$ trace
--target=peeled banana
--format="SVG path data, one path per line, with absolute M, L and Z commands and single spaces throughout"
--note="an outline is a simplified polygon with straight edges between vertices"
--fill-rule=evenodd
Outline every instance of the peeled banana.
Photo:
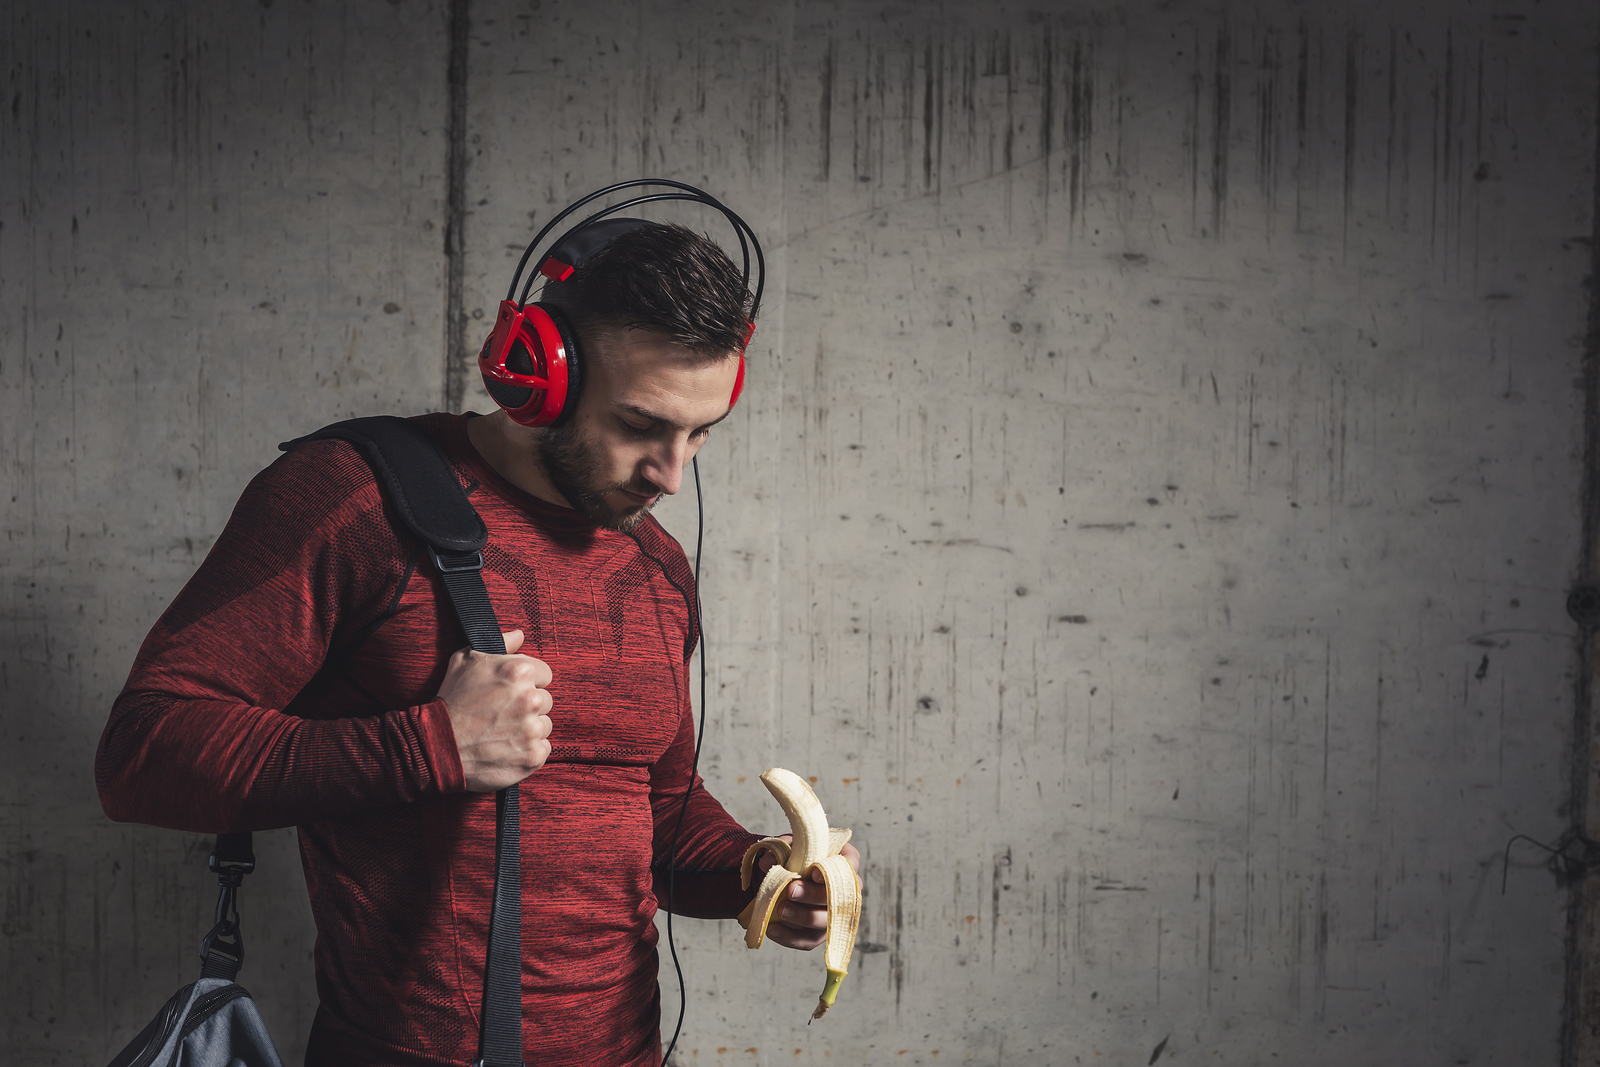
M 772 853 L 776 860 L 767 872 L 754 899 L 737 918 L 746 931 L 747 948 L 760 948 L 774 909 L 791 880 L 808 877 L 814 868 L 822 873 L 827 896 L 828 922 L 825 945 L 826 982 L 811 1019 L 819 1018 L 832 1006 L 846 972 L 858 929 L 861 910 L 861 886 L 853 868 L 840 851 L 851 836 L 851 830 L 830 828 L 820 802 L 806 781 L 791 771 L 773 767 L 759 777 L 782 807 L 791 827 L 792 844 L 776 836 L 753 843 L 744 855 L 741 870 L 741 887 L 748 890 L 757 860 L 763 851 Z

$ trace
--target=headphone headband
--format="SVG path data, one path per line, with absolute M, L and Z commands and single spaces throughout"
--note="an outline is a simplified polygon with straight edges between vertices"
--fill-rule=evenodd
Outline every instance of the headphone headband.
M 493 399 L 518 422 L 530 426 L 553 425 L 571 416 L 581 384 L 583 363 L 575 337 L 558 306 L 527 301 L 539 275 L 564 283 L 589 255 L 632 227 L 646 225 L 642 220 L 611 217 L 630 208 L 660 201 L 688 201 L 712 208 L 724 216 L 737 235 L 742 255 L 742 285 L 750 292 L 752 248 L 756 275 L 747 328 L 739 352 L 738 375 L 729 400 L 730 408 L 737 402 L 745 381 L 744 350 L 750 342 L 765 283 L 764 255 L 753 229 L 736 213 L 702 190 L 669 179 L 640 179 L 617 183 L 588 194 L 561 211 L 540 229 L 521 257 L 491 333 L 478 357 L 485 385 Z M 644 187 L 664 187 L 670 191 L 641 194 L 594 212 L 561 234 L 522 281 L 532 256 L 559 224 L 595 200 L 619 191 Z M 568 245 L 591 227 L 597 240 Z M 559 262 L 552 257 L 560 249 L 572 263 Z
M 686 184 L 666 179 L 637 179 L 611 185 L 584 196 L 553 217 L 537 234 L 520 258 L 506 297 L 507 301 L 516 301 L 519 307 L 527 304 L 535 279 L 544 271 L 536 269 L 530 273 L 519 295 L 517 289 L 530 258 L 549 233 L 566 218 L 593 201 L 621 190 L 649 186 L 663 186 L 677 191 L 655 193 L 633 197 L 595 212 L 568 230 L 552 243 L 552 247 L 559 247 L 581 230 L 611 215 L 646 203 L 677 200 L 698 203 L 722 213 L 734 230 L 741 248 L 743 285 L 750 289 L 752 246 L 756 261 L 756 281 L 749 318 L 752 322 L 756 319 L 764 289 L 765 275 L 764 254 L 753 230 L 741 217 L 708 193 Z

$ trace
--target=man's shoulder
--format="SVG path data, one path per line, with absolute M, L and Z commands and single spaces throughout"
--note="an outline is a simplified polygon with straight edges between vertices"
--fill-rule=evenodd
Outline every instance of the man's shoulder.
M 355 446 L 343 440 L 330 438 L 304 442 L 288 449 L 253 480 L 245 496 L 264 495 L 297 511 L 310 511 L 330 518 L 337 513 L 367 510 L 378 503 L 380 492 L 370 464 Z
M 241 500 L 263 522 L 275 515 L 292 520 L 297 527 L 342 527 L 383 509 L 385 497 L 368 459 L 356 445 L 339 438 L 325 438 L 299 443 L 286 451 L 253 479 Z M 450 457 L 453 422 L 461 418 L 447 413 L 434 413 L 413 417 L 413 421 Z
M 660 569 L 660 573 L 682 599 L 691 617 L 690 630 L 685 643 L 685 659 L 695 644 L 697 624 L 692 621 L 697 612 L 696 602 L 695 575 L 679 542 L 661 526 L 655 518 L 648 515 L 627 533 L 638 546 L 641 553 L 654 561 Z
M 681 545 L 659 522 L 653 515 L 647 515 L 629 531 L 629 535 L 639 544 L 640 548 L 650 555 L 663 561 L 663 566 L 668 565 L 669 560 L 672 565 L 687 568 L 687 557 Z
M 288 484 L 304 490 L 317 489 L 336 494 L 340 499 L 352 495 L 376 497 L 379 485 L 370 463 L 357 446 L 344 439 L 335 437 L 302 440 L 317 431 L 313 430 L 295 440 L 300 442 L 289 448 L 257 478 Z M 410 417 L 410 421 L 424 432 L 449 459 L 457 452 L 455 426 L 463 417 L 446 413 L 429 413 Z

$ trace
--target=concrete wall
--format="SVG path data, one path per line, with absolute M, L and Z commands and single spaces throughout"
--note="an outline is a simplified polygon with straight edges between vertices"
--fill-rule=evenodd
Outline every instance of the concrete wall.
M 205 555 L 247 480 L 276 455 L 276 443 L 331 419 L 382 410 L 426 410 L 441 396 L 445 133 L 443 7 L 426 4 L 265 4 L 8 4 L 0 37 L 9 81 L 0 129 L 0 422 L 5 508 L 4 659 L 0 666 L 5 901 L 1 1062 L 104 1064 L 197 968 L 195 949 L 217 895 L 204 867 L 210 838 L 111 824 L 98 811 L 90 759 L 108 709 L 149 626 Z M 247 981 L 296 1062 L 316 1004 L 309 978 L 311 925 L 291 830 L 257 836 L 264 870 L 247 892 Z
M 730 924 L 676 923 L 691 994 L 680 1063 L 1556 1062 L 1566 897 L 1534 850 L 1515 852 L 1503 895 L 1499 850 L 1517 831 L 1553 841 L 1565 826 L 1575 655 L 1562 601 L 1578 561 L 1583 396 L 1578 391 L 1594 182 L 1597 20 L 1587 5 L 1202 6 L 524 3 L 472 0 L 467 79 L 464 301 L 471 350 L 532 230 L 578 193 L 647 173 L 701 183 L 744 213 L 766 243 L 771 271 L 746 400 L 704 451 L 709 539 L 705 583 L 712 682 L 704 768 L 715 792 L 754 829 L 782 821 L 754 775 L 776 763 L 813 776 L 835 822 L 854 826 L 868 862 L 862 946 L 836 1012 L 806 1028 L 821 959 L 746 950 Z M 4 41 L 13 104 L 0 121 L 0 374 L 6 459 L 5 856 L 6 1060 L 103 1062 L 190 971 L 208 903 L 201 838 L 107 824 L 94 802 L 89 753 L 139 639 L 215 537 L 239 489 L 280 439 L 344 414 L 423 410 L 444 400 L 447 10 L 413 1 L 335 7 L 284 2 L 138 14 L 102 2 L 11 13 Z M 290 1059 L 309 1025 L 308 926 L 287 832 L 269 836 L 249 899 L 255 951 L 247 973 Z M 688 540 L 694 508 L 679 499 L 661 514 Z

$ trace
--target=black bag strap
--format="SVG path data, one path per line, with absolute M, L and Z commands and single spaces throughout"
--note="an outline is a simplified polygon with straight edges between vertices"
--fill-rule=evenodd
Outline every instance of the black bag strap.
M 253 871 L 255 865 L 251 832 L 218 834 L 208 865 L 210 870 L 218 875 L 219 895 L 215 910 L 214 925 L 201 942 L 202 978 L 220 978 L 233 982 L 243 962 L 244 951 L 236 896 L 245 876 Z
M 362 451 L 406 527 L 424 543 L 444 582 L 454 610 L 472 649 L 504 655 L 504 641 L 481 577 L 483 547 L 487 542 L 487 529 L 470 502 L 455 473 L 431 439 L 410 420 L 394 416 L 376 416 L 339 422 L 278 446 L 285 451 L 314 440 L 334 438 L 352 443 Z
M 487 528 L 469 501 L 455 473 L 434 442 L 411 420 L 393 416 L 376 416 L 339 422 L 278 446 L 285 452 L 309 441 L 334 438 L 353 443 L 363 452 L 404 524 L 425 544 L 446 588 L 453 609 L 473 650 L 502 655 L 507 649 L 482 577 L 482 550 L 488 539 Z M 517 786 L 496 793 L 496 864 L 482 1009 L 478 1066 L 483 1067 L 521 1067 L 523 1051 L 521 981 L 522 961 L 520 795 Z

